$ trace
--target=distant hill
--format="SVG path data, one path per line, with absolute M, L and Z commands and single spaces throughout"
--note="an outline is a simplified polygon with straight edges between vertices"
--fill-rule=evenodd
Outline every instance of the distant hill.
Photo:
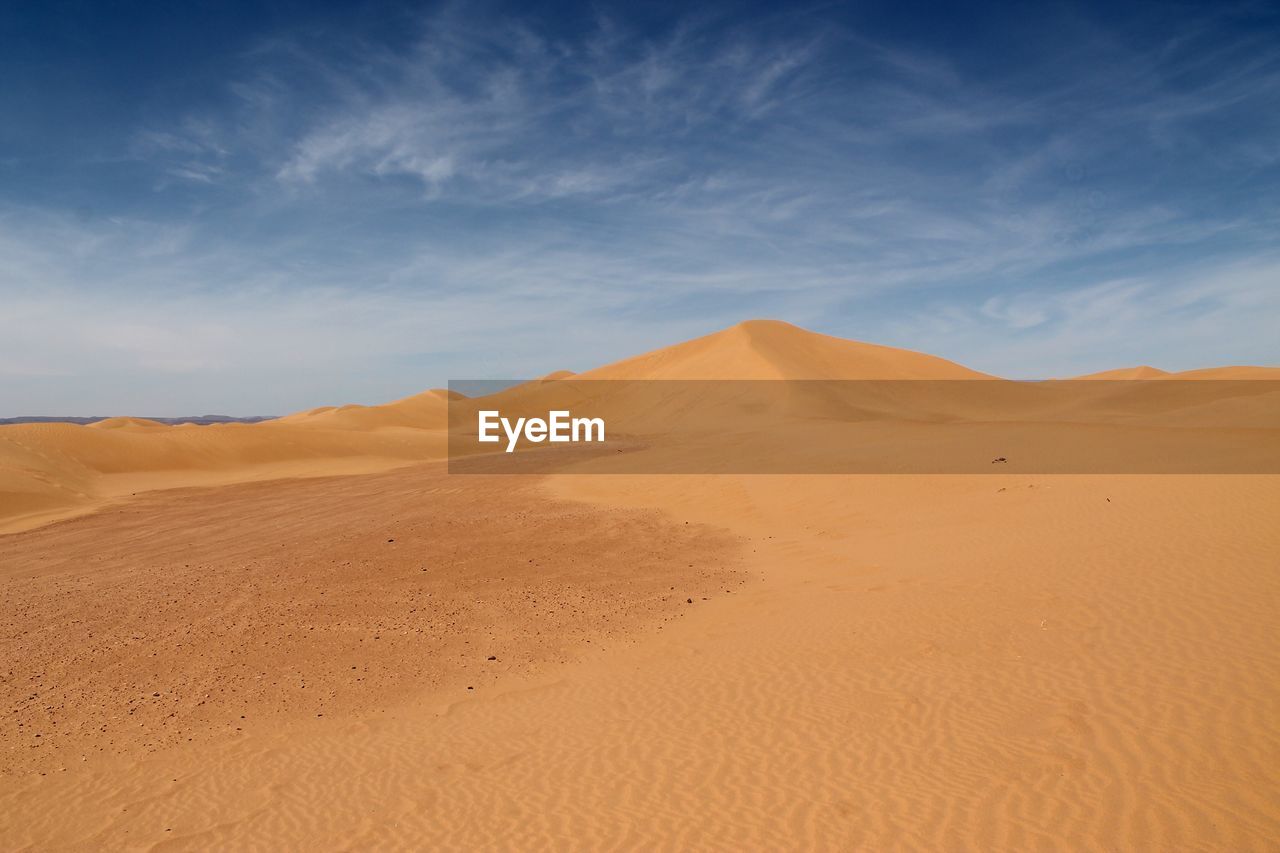
M 239 417 L 220 415 L 204 415 L 202 416 L 178 417 L 174 418 L 150 417 L 140 419 L 166 425 L 190 424 L 207 425 L 225 423 L 256 423 L 274 419 L 278 416 L 261 416 Z M 115 416 L 67 417 L 55 416 L 23 416 L 11 418 L 0 418 L 0 425 L 6 425 L 32 423 L 67 423 L 81 425 L 87 425 L 109 420 L 113 420 Z

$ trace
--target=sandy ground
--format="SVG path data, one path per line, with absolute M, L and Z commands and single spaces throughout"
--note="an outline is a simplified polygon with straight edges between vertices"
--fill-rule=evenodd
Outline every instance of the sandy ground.
M 600 512 L 581 505 L 532 498 L 533 482 L 471 477 L 463 488 L 434 463 L 381 475 L 274 482 L 213 489 L 152 493 L 120 508 L 0 540 L 5 605 L 0 623 L 6 660 L 0 702 L 6 710 L 0 767 L 7 775 L 51 771 L 98 756 L 143 754 L 177 744 L 229 737 L 295 719 L 376 713 L 409 695 L 436 688 L 481 690 L 499 675 L 570 658 L 579 647 L 605 643 L 638 621 L 674 619 L 690 596 L 711 597 L 737 587 L 744 579 L 726 566 L 734 557 L 734 538 L 699 527 L 662 521 L 653 511 Z
M 7 849 L 625 849 L 1272 850 L 1280 846 L 1280 529 L 1280 475 L 915 475 L 767 476 L 449 476 L 438 463 L 324 478 L 326 453 L 403 465 L 413 447 L 439 446 L 412 418 L 439 411 L 435 394 L 393 404 L 385 431 L 375 409 L 318 409 L 267 432 L 173 433 L 131 423 L 94 434 L 59 431 L 41 445 L 25 433 L 9 496 L 20 511 L 26 494 L 55 495 L 74 470 L 85 478 L 83 516 L 0 537 L 4 606 L 0 619 L 0 847 Z M 620 376 L 863 374 L 957 375 L 964 368 L 931 358 L 765 328 L 682 345 L 616 365 Z M 198 472 L 232 478 L 241 459 L 266 465 L 274 439 L 311 478 L 158 491 Z M 213 444 L 176 474 L 163 460 L 198 441 Z M 110 477 L 142 477 L 103 503 Z M 116 471 L 139 447 L 151 469 Z
M 442 545 L 428 511 L 385 518 L 377 495 L 426 496 L 445 486 L 420 468 L 390 474 L 200 491 L 134 510 L 132 527 L 97 516 L 2 539 L 4 570 L 16 589 L 53 586 L 58 596 L 9 593 L 21 614 L 39 606 L 43 631 L 4 639 L 15 679 L 6 683 L 8 760 L 0 835 L 6 848 L 165 846 L 500 849 L 515 846 L 879 849 L 1273 849 L 1280 832 L 1280 655 L 1273 634 L 1280 588 L 1275 566 L 1280 477 L 1079 477 L 557 478 L 535 486 L 553 502 L 517 518 L 498 479 L 466 486 L 496 513 Z M 186 543 L 137 536 L 146 518 L 205 518 L 196 541 L 224 547 L 179 587 L 162 583 Z M 350 527 L 283 507 L 325 508 L 372 504 Z M 439 557 L 480 544 L 482 562 L 503 568 L 460 567 Z M 412 614 L 417 589 L 441 596 L 421 623 Z M 446 576 L 418 587 L 424 558 Z M 701 556 L 673 568 L 669 548 Z M 182 628 L 188 650 L 156 630 Z M 603 542 L 595 558 L 580 558 L 584 542 Z M 530 553 L 528 524 L 544 532 Z M 665 518 L 638 508 L 663 503 Z

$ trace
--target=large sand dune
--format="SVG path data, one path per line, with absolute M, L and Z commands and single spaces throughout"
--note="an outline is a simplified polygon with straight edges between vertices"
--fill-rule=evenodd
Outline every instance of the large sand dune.
M 445 457 L 449 394 L 432 390 L 384 405 L 323 407 L 260 423 L 168 426 L 140 418 L 116 417 L 87 426 L 45 423 L 0 426 L 0 531 L 18 530 L 92 510 L 142 491 L 298 476 L 318 476 L 369 471 Z M 842 425 L 852 421 L 916 422 L 952 420 L 957 414 L 974 420 L 1009 419 L 1008 393 L 997 380 L 978 386 L 951 385 L 949 380 L 991 380 L 995 378 L 934 356 L 811 333 L 786 323 L 758 320 L 576 375 L 563 372 L 494 396 L 491 401 L 529 414 L 586 402 L 636 430 L 682 423 L 705 430 L 722 430 L 726 419 L 744 420 L 741 406 L 725 405 L 714 422 L 707 424 L 708 400 L 691 407 L 688 396 L 704 394 L 694 383 L 672 394 L 682 380 L 830 380 L 884 382 L 872 393 L 858 387 L 854 403 L 826 387 L 780 386 L 778 405 L 790 416 Z M 1144 367 L 1092 375 L 1088 378 L 1276 379 L 1280 369 L 1230 366 L 1170 375 Z M 1065 411 L 1062 399 L 1028 417 L 1077 422 L 1081 407 L 1090 406 L 1091 416 L 1110 415 L 1093 393 L 1084 393 L 1074 412 Z M 1228 417 L 1241 426 L 1271 426 L 1272 403 L 1255 401 L 1258 417 L 1245 416 L 1238 401 L 1229 403 Z M 777 428 L 772 411 L 752 414 L 758 433 Z M 934 388 L 914 392 L 892 383 L 904 380 L 935 380 Z M 1216 410 L 1198 404 L 1198 424 L 1221 422 Z M 840 436 L 807 436 L 815 455 Z M 1173 423 L 1165 409 L 1155 410 L 1161 427 Z M 1132 412 L 1122 411 L 1116 417 L 1135 423 Z M 582 392 L 592 384 L 600 391 L 594 397 Z
M 931 356 L 815 335 L 784 323 L 753 321 L 699 339 L 580 374 L 530 382 L 471 399 L 456 400 L 450 408 L 452 470 L 502 472 L 517 464 L 525 472 L 562 473 L 584 470 L 635 473 L 976 473 L 988 469 L 994 457 L 1025 473 L 1280 473 L 1280 383 L 1249 381 L 1280 376 L 1267 368 L 1229 368 L 1195 372 L 1189 378 L 1219 381 L 1130 381 L 1154 376 L 1147 368 L 1091 377 L 1092 381 L 1017 382 L 992 377 Z M 546 453 L 515 460 L 476 438 L 477 414 L 496 409 L 511 417 L 539 418 L 554 409 L 603 417 L 621 452 L 582 466 L 577 455 Z
M 582 373 L 578 378 L 610 380 L 733 380 L 818 379 L 894 380 L 917 379 L 966 379 L 990 377 L 941 358 L 911 351 L 842 339 L 810 332 L 780 321 L 751 320 L 719 332 Z
M 65 424 L 28 424 L 0 426 L 0 531 L 21 529 L 92 510 L 139 491 L 292 476 L 314 476 L 375 470 L 444 456 L 448 393 L 432 390 L 384 405 L 323 407 L 256 424 L 168 426 L 138 418 L 114 418 L 88 426 Z M 848 379 L 973 378 L 982 375 L 933 356 L 817 335 L 774 321 L 751 321 L 711 335 L 581 374 L 581 379 Z M 556 399 L 546 386 L 573 374 L 559 373 L 545 379 L 535 404 L 544 408 Z
M 323 408 L 256 425 L 170 427 L 138 421 L 0 426 L 0 523 L 35 528 L 2 536 L 0 845 L 8 849 L 511 849 L 515 848 L 1265 850 L 1280 844 L 1280 526 L 1280 476 L 1044 474 L 1000 466 L 985 475 L 609 475 L 619 453 L 573 461 L 574 475 L 486 477 L 446 474 L 444 456 L 447 406 L 441 391 L 381 406 Z M 504 392 L 497 400 L 531 409 L 585 400 L 628 414 L 615 390 L 633 381 L 824 379 L 888 382 L 874 400 L 802 385 L 748 422 L 813 447 L 831 422 L 884 432 L 936 415 L 1011 421 L 1010 394 L 1041 428 L 1103 456 L 1117 437 L 1200 433 L 1215 466 L 1275 441 L 1274 394 L 1264 383 L 1208 385 L 1192 394 L 1144 369 L 1085 384 L 1036 395 L 935 357 L 813 335 L 782 323 L 756 322 L 577 375 L 561 374 Z M 663 390 L 649 413 L 693 442 L 699 422 L 678 420 L 690 400 Z M 1268 368 L 1226 368 L 1168 376 L 1224 380 L 1276 378 Z M 976 433 L 966 427 L 936 454 L 974 452 Z M 749 428 L 715 452 L 742 455 L 754 448 Z

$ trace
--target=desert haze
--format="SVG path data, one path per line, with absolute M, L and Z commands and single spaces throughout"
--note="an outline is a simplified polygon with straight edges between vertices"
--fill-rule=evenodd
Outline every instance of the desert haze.
M 0 846 L 6 849 L 197 849 L 506 848 L 1264 850 L 1280 845 L 1280 474 L 1035 474 L 1015 458 L 985 474 L 608 474 L 617 459 L 582 459 L 567 474 L 449 474 L 449 392 L 432 390 L 387 405 L 326 407 L 254 424 L 168 425 L 136 418 L 0 426 L 0 572 L 4 576 Z M 511 399 L 550 401 L 572 380 L 1000 380 L 930 355 L 832 338 L 773 321 L 756 321 L 580 374 L 558 374 L 506 392 Z M 1202 409 L 1161 415 L 1203 437 L 1206 471 L 1278 448 L 1277 391 L 1221 402 L 1245 427 L 1214 432 Z M 1132 366 L 1082 380 L 1277 380 L 1280 369 L 1227 366 L 1176 374 Z M 1120 419 L 1089 432 L 1099 458 L 1120 434 L 1146 443 L 1157 428 Z M 887 410 L 861 429 L 892 430 L 919 414 Z M 719 449 L 728 458 L 751 446 L 747 435 Z

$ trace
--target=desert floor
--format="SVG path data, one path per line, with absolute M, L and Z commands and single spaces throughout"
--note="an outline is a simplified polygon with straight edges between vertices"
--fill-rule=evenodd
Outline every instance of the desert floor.
M 755 321 L 578 375 L 593 380 L 934 379 L 941 398 L 832 406 L 829 395 L 785 395 L 801 409 L 713 447 L 723 460 L 773 458 L 740 442 L 764 435 L 813 451 L 814 423 L 838 436 L 909 432 L 960 405 L 958 438 L 928 445 L 937 472 L 951 455 L 997 473 L 816 475 L 600 474 L 629 457 L 617 446 L 562 473 L 532 474 L 538 451 L 506 459 L 521 474 L 447 474 L 444 456 L 446 415 L 459 397 L 433 390 L 380 406 L 322 407 L 258 425 L 170 426 L 123 417 L 92 425 L 28 424 L 0 427 L 0 849 L 177 849 L 1216 850 L 1280 850 L 1280 474 L 1043 474 L 1075 437 L 1105 467 L 1108 452 L 1172 454 L 1161 441 L 1199 436 L 1192 460 L 1211 471 L 1278 470 L 1274 439 L 1280 420 L 1274 383 L 1200 385 L 1189 398 L 1166 378 L 1275 379 L 1277 370 L 1233 367 L 1158 377 L 1131 390 L 1154 408 L 1135 421 L 1099 383 L 1078 389 L 1105 417 L 1079 425 L 1077 408 L 1044 410 L 1026 431 L 1058 430 L 993 468 L 989 421 L 1023 422 L 982 402 L 993 378 L 932 356 L 817 335 L 783 323 Z M 538 408 L 589 388 L 558 377 L 503 392 Z M 619 414 L 688 416 L 687 399 L 659 397 Z M 683 470 L 651 447 L 651 470 Z
M 1280 476 L 448 476 L 437 462 L 371 474 L 148 492 L 76 518 L 0 537 L 4 606 L 0 619 L 0 846 L 6 849 L 663 848 L 706 849 L 1275 849 L 1280 842 L 1280 524 Z

